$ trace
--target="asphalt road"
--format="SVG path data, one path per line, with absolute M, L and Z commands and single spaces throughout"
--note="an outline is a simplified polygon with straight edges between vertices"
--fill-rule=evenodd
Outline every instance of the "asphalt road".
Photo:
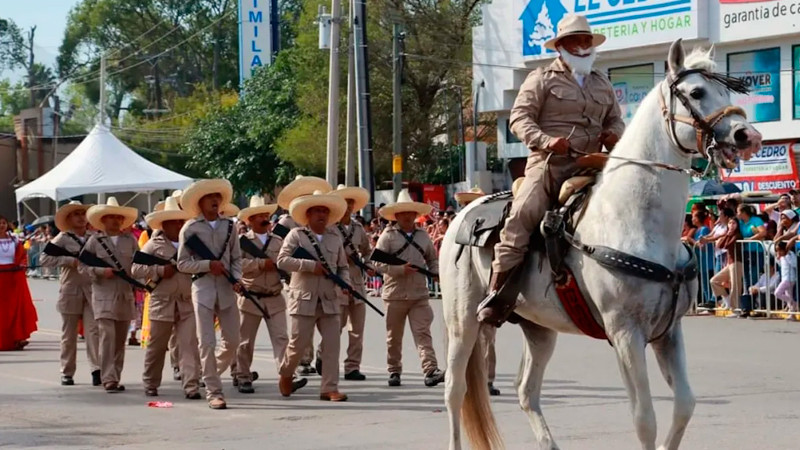
M 447 447 L 448 429 L 442 387 L 425 388 L 419 369 L 419 362 L 408 331 L 404 348 L 404 386 L 390 389 L 386 384 L 384 327 L 376 314 L 368 313 L 363 371 L 369 376 L 366 382 L 343 381 L 339 388 L 351 397 L 347 403 L 334 404 L 318 401 L 319 377 L 312 377 L 308 386 L 287 400 L 279 395 L 266 330 L 260 332 L 254 367 L 261 375 L 253 395 L 238 394 L 226 380 L 227 411 L 211 411 L 204 401 L 184 401 L 179 385 L 166 373 L 160 399 L 175 403 L 172 409 L 147 408 L 141 382 L 144 352 L 141 348 L 128 347 L 122 380 L 129 390 L 114 396 L 92 387 L 81 343 L 75 387 L 60 387 L 58 358 L 60 319 L 55 310 L 57 282 L 32 280 L 31 287 L 40 317 L 39 328 L 25 352 L 0 352 L 0 448 L 81 448 L 104 447 L 139 449 L 247 449 L 251 448 L 332 449 L 361 449 L 390 448 L 439 449 Z M 771 320 L 730 320 L 708 317 L 684 319 L 691 381 L 699 402 L 682 447 L 689 449 L 799 449 L 800 427 L 800 324 Z M 542 406 L 553 434 L 562 449 L 638 449 L 625 394 L 611 348 L 606 343 L 576 336 L 561 336 L 547 373 Z M 525 415 L 520 411 L 512 387 L 521 354 L 521 332 L 508 324 L 498 331 L 498 386 L 503 394 L 492 401 L 508 449 L 532 448 L 532 434 Z M 649 371 L 661 435 L 667 430 L 671 412 L 671 394 L 649 353 Z M 437 355 L 444 366 L 442 308 L 435 302 L 436 318 L 434 332 Z

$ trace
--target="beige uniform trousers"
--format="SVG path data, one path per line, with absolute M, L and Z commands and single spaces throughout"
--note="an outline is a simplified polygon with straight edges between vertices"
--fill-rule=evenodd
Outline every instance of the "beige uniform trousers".
M 258 331 L 264 319 L 262 315 L 254 315 L 240 310 L 240 341 L 236 356 L 235 377 L 242 381 L 251 381 L 251 367 L 253 359 L 255 343 Z M 267 321 L 267 330 L 269 335 L 276 367 L 279 371 L 289 340 L 287 330 L 287 320 L 285 310 L 272 315 Z
M 315 325 L 321 336 L 323 348 L 321 356 L 322 362 L 321 393 L 338 391 L 339 371 L 340 331 L 340 314 L 325 314 L 322 307 L 322 303 L 318 301 L 315 316 L 291 315 L 291 336 L 279 370 L 280 375 L 289 377 L 293 376 L 302 356 L 302 352 L 312 344 Z
M 186 315 L 175 322 L 151 320 L 150 341 L 145 352 L 143 382 L 145 389 L 158 389 L 161 384 L 166 355 L 171 337 L 175 336 L 176 343 L 181 349 L 178 361 L 178 366 L 182 375 L 182 388 L 186 394 L 197 392 L 199 388 L 200 362 L 196 329 L 196 323 L 194 315 Z
M 234 361 L 239 340 L 239 310 L 234 304 L 227 308 L 220 310 L 217 305 L 213 310 L 195 302 L 195 316 L 203 380 L 206 386 L 206 399 L 223 398 L 222 384 L 220 376 Z M 219 352 L 215 356 L 216 338 L 214 320 L 215 315 L 219 319 L 221 333 L 221 343 Z
M 170 360 L 170 365 L 173 369 L 178 368 L 179 364 L 179 351 L 177 343 L 177 333 L 174 328 L 169 340 L 168 345 Z M 195 326 L 195 333 L 196 331 L 196 324 Z
M 90 302 L 84 302 L 84 309 L 82 315 L 76 314 L 61 314 L 62 320 L 61 352 L 60 361 L 62 375 L 73 377 L 76 371 L 77 342 L 78 338 L 78 324 L 81 319 L 83 320 L 84 333 L 87 356 L 91 372 L 100 369 L 99 356 L 99 333 Z
M 496 375 L 496 359 L 495 344 L 497 327 L 491 326 L 483 326 L 480 328 L 481 332 L 481 339 L 483 339 L 483 348 L 487 366 L 488 382 L 494 382 Z
M 346 358 L 344 362 L 344 373 L 346 374 L 356 370 L 360 370 L 360 366 L 363 352 L 363 345 L 366 311 L 366 304 L 360 301 L 351 298 L 348 304 L 342 307 L 340 322 L 342 331 L 347 327 L 348 333 L 348 346 L 346 352 Z M 322 350 L 321 342 L 316 351 L 317 358 L 320 358 Z
M 408 318 L 410 329 L 421 360 L 422 371 L 425 375 L 438 367 L 430 331 L 434 315 L 428 299 L 406 300 L 384 301 L 386 309 L 387 351 L 388 373 L 402 373 L 402 344 L 406 318 Z
M 125 347 L 131 320 L 96 319 L 99 335 L 99 355 L 101 370 L 101 380 L 104 386 L 114 383 L 119 383 L 124 363 Z
M 495 257 L 493 263 L 493 272 L 506 272 L 521 264 L 527 253 L 531 234 L 536 231 L 546 212 L 550 207 L 553 199 L 557 198 L 559 189 L 564 182 L 574 175 L 577 170 L 575 164 L 564 157 L 552 157 L 548 176 L 545 171 L 545 161 L 541 160 L 541 155 L 529 156 L 525 171 L 524 180 L 512 203 L 511 211 L 502 231 L 500 242 L 495 245 Z

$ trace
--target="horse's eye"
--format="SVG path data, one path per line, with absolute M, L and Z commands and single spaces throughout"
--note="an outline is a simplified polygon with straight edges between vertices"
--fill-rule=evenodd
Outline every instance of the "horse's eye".
M 694 100 L 699 100 L 703 98 L 705 94 L 705 90 L 698 88 L 691 90 L 690 95 Z

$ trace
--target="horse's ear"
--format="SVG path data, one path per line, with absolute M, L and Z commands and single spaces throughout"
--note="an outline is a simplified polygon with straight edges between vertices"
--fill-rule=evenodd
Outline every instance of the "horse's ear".
M 713 61 L 714 61 L 715 57 L 715 46 L 712 44 L 709 49 L 707 53 L 709 59 Z
M 679 38 L 671 45 L 668 58 L 668 64 L 670 72 L 674 75 L 680 72 L 684 67 L 685 53 L 682 44 L 682 39 Z

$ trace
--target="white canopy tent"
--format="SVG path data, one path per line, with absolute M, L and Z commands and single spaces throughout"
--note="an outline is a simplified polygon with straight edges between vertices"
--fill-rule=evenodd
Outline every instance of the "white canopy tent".
M 145 159 L 129 148 L 112 134 L 108 128 L 102 125 L 96 125 L 85 139 L 62 161 L 55 167 L 37 179 L 15 190 L 16 203 L 22 203 L 26 199 L 34 197 L 48 197 L 57 202 L 77 196 L 92 193 L 101 194 L 119 192 L 149 193 L 158 190 L 183 189 L 191 183 L 192 179 L 164 168 Z

